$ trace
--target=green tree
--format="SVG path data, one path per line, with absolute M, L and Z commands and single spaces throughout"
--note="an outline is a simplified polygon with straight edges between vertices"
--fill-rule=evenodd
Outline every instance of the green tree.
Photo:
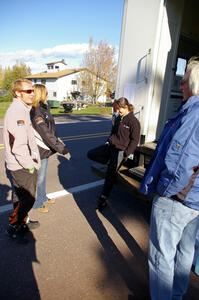
M 26 77 L 27 76 L 31 74 L 30 68 L 25 65 L 25 64 L 21 62 L 17 62 L 12 68 L 10 67 L 5 68 L 4 73 L 4 75 L 2 83 L 2 87 L 9 91 L 11 87 L 12 82 L 17 79 Z

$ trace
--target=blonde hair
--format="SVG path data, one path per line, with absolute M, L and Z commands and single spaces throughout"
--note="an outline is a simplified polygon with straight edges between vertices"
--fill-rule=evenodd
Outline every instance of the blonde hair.
M 16 97 L 16 93 L 14 92 L 19 91 L 22 89 L 23 83 L 27 83 L 32 85 L 32 81 L 29 80 L 24 78 L 20 78 L 20 79 L 15 80 L 12 84 L 11 88 L 13 96 Z
M 122 97 L 120 98 L 117 100 L 116 99 L 116 104 L 120 107 L 124 108 L 128 107 L 129 112 L 133 112 L 134 110 L 134 106 L 131 104 L 129 102 L 127 99 L 128 98 Z
M 192 95 L 199 95 L 199 61 L 197 57 L 194 57 L 189 60 L 186 71 L 187 72 L 189 76 L 188 80 L 189 90 L 191 91 Z
M 41 84 L 35 84 L 34 87 L 34 98 L 32 106 L 34 107 L 38 107 L 40 102 L 43 103 L 45 103 L 47 98 L 47 90 L 45 85 Z

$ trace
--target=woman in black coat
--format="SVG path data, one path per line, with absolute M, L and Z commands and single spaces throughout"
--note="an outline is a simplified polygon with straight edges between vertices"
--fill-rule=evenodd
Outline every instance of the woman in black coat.
M 116 179 L 117 171 L 118 166 L 127 159 L 130 154 L 134 153 L 140 139 L 140 124 L 134 115 L 133 107 L 126 98 L 122 97 L 117 100 L 116 102 L 119 111 L 119 115 L 116 119 L 111 131 L 111 133 L 106 143 L 91 150 L 87 153 L 87 157 L 92 160 L 103 164 L 107 164 L 107 168 L 105 180 L 102 192 L 99 198 L 96 209 L 100 209 L 104 208 L 107 204 L 107 199 L 109 196 Z
M 37 188 L 37 195 L 35 203 L 33 208 L 37 208 L 39 212 L 48 212 L 48 208 L 43 204 L 46 202 L 51 203 L 54 201 L 46 199 L 46 179 L 48 159 L 51 155 L 57 152 L 64 155 L 69 161 L 70 155 L 69 151 L 63 142 L 57 137 L 56 132 L 54 119 L 50 112 L 47 102 L 47 90 L 45 85 L 41 84 L 34 84 L 34 91 L 35 95 L 34 99 L 33 106 L 30 113 L 32 124 L 35 131 L 35 135 L 37 144 L 39 149 L 41 160 L 41 166 L 38 173 Z

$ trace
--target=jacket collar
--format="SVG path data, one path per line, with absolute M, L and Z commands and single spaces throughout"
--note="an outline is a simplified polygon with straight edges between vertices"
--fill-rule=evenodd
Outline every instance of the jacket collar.
M 199 95 L 195 95 L 197 96 L 192 96 L 183 104 L 182 105 L 180 109 L 180 112 L 182 112 L 187 109 L 191 107 L 196 104 L 198 104 L 199 106 Z

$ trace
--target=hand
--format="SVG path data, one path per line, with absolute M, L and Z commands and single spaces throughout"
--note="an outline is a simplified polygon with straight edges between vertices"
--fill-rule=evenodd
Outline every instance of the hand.
M 71 154 L 68 152 L 69 153 L 65 154 L 66 159 L 69 160 L 71 159 Z

